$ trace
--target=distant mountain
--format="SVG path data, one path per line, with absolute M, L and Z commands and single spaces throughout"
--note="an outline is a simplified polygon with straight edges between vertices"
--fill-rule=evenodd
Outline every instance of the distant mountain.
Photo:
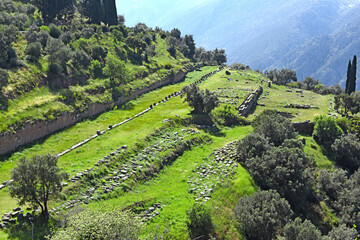
M 183 33 L 193 34 L 197 45 L 210 49 L 217 47 L 226 49 L 229 63 L 240 62 L 250 66 L 254 69 L 290 68 L 296 70 L 300 80 L 310 75 L 329 85 L 344 82 L 348 63 L 354 54 L 359 54 L 360 44 L 360 0 L 255 0 L 251 1 L 241 0 L 229 0 L 225 1 L 215 0 L 183 0 L 173 1 L 155 0 L 151 1 L 145 0 L 118 0 L 119 13 L 125 13 L 127 24 L 134 25 L 138 22 L 144 22 L 151 27 L 158 26 L 170 30 L 175 27 L 179 28 Z M 130 2 L 136 4 L 136 8 L 124 4 Z M 126 9 L 132 9 L 129 13 Z

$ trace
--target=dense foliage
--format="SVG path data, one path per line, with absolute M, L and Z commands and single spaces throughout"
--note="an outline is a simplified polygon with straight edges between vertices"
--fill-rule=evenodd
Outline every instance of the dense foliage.
M 274 238 L 279 230 L 286 225 L 286 224 L 292 217 L 293 213 L 288 202 L 275 191 L 271 190 L 269 191 L 260 191 L 251 196 L 246 196 L 240 199 L 234 210 L 235 219 L 239 222 L 239 230 L 248 240 L 270 240 Z
M 192 207 L 187 213 L 188 217 L 188 227 L 191 239 L 201 238 L 205 239 L 209 239 L 210 235 L 212 234 L 214 230 L 214 226 L 211 218 L 211 214 L 210 209 L 205 206 L 204 204 L 200 204 L 196 203 Z
M 104 212 L 97 212 L 89 210 L 85 210 L 71 216 L 67 220 L 66 226 L 55 233 L 51 240 L 75 240 L 90 239 L 94 240 L 107 239 L 137 240 L 139 236 L 143 226 L 138 217 L 127 211 L 115 210 Z
M 192 84 L 192 85 L 184 87 L 182 91 L 186 94 L 186 96 L 185 101 L 189 103 L 189 106 L 194 108 L 194 113 L 210 113 L 213 109 L 219 105 L 219 101 L 217 97 L 214 93 L 209 91 L 207 88 L 204 92 L 204 90 L 200 90 L 195 84 Z
M 342 129 L 336 124 L 335 120 L 331 117 L 323 116 L 324 115 L 315 118 L 315 123 L 313 135 L 314 139 L 322 145 L 327 148 L 330 148 L 333 143 L 334 143 L 335 139 L 342 135 L 343 133 Z
M 321 239 L 321 232 L 308 220 L 303 221 L 299 218 L 294 219 L 296 220 L 290 220 L 286 225 L 282 233 L 283 238 L 279 238 L 281 239 L 286 240 L 316 240 Z
M 253 120 L 252 125 L 254 128 L 254 133 L 258 133 L 265 136 L 270 142 L 276 146 L 280 145 L 287 139 L 295 138 L 297 134 L 296 133 L 290 121 L 286 118 L 280 115 L 275 111 L 271 110 L 265 110 L 258 116 Z

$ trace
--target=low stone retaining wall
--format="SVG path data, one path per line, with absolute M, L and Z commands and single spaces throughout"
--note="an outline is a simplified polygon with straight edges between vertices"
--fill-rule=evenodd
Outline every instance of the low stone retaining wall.
M 314 129 L 314 123 L 313 123 L 309 121 L 307 121 L 303 122 L 293 123 L 293 127 L 294 127 L 296 131 L 302 134 L 306 134 L 311 135 L 313 133 Z
M 246 117 L 249 112 L 257 102 L 257 101 L 259 97 L 262 94 L 263 90 L 263 89 L 260 85 L 259 88 L 254 91 L 247 96 L 247 98 L 235 109 L 238 110 L 239 116 Z
M 113 104 L 120 105 L 136 98 L 141 95 L 154 90 L 160 87 L 170 84 L 177 83 L 184 79 L 187 73 L 180 71 L 179 73 L 168 77 L 168 78 L 154 83 L 147 87 L 137 90 L 133 94 L 120 98 L 117 102 L 99 103 L 93 103 L 89 105 L 88 109 L 83 112 L 75 112 L 73 113 L 65 112 L 56 119 L 52 121 L 40 121 L 33 123 L 26 124 L 23 128 L 13 133 L 5 132 L 0 138 L 0 155 L 4 155 L 13 151 L 17 148 L 43 138 L 55 132 L 75 124 L 82 120 L 102 113 L 111 109 Z

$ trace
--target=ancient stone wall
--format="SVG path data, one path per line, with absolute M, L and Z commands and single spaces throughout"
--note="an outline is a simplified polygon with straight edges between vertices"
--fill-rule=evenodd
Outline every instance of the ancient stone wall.
M 257 102 L 257 100 L 262 93 L 263 91 L 262 87 L 261 86 L 253 92 L 249 94 L 246 98 L 236 109 L 238 110 L 239 116 L 245 117 L 254 106 Z
M 307 121 L 303 122 L 293 123 L 293 125 L 296 131 L 302 134 L 307 134 L 311 135 L 313 133 L 314 129 L 314 123 L 313 123 L 309 121 Z
M 108 110 L 114 105 L 113 101 L 108 103 L 92 103 L 86 111 L 82 112 L 76 112 L 72 113 L 66 112 L 61 115 L 56 119 L 52 121 L 40 121 L 33 123 L 26 124 L 23 128 L 13 133 L 9 133 L 3 134 L 0 138 L 0 155 L 6 154 L 14 150 L 19 147 L 33 142 L 60 130 L 70 126 L 82 120 L 102 113 Z M 156 82 L 149 86 L 135 91 L 130 95 L 121 98 L 115 102 L 116 105 L 120 105 L 136 98 L 142 94 L 149 92 L 163 86 L 170 84 L 179 82 L 185 78 L 186 73 L 180 70 L 180 72 L 161 81 Z

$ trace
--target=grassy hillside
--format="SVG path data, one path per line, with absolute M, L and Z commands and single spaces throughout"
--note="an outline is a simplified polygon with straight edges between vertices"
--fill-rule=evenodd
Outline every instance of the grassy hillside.
M 66 211 L 71 202 L 79 200 L 82 208 L 88 208 L 103 211 L 119 207 L 131 210 L 146 220 L 142 237 L 146 239 L 153 237 L 155 233 L 171 239 L 188 239 L 187 220 L 186 213 L 195 202 L 204 202 L 211 210 L 217 237 L 227 239 L 243 239 L 236 229 L 236 223 L 233 218 L 233 209 L 238 200 L 245 195 L 250 195 L 258 189 L 248 172 L 242 166 L 235 163 L 231 156 L 232 145 L 225 146 L 239 140 L 252 132 L 252 126 L 237 126 L 227 127 L 219 124 L 217 113 L 226 105 L 230 105 L 233 112 L 246 96 L 260 85 L 263 77 L 252 71 L 232 71 L 230 76 L 224 70 L 208 78 L 198 86 L 202 89 L 209 89 L 216 92 L 222 103 L 207 119 L 206 123 L 198 123 L 204 116 L 193 115 L 187 103 L 178 96 L 160 104 L 151 111 L 107 133 L 59 158 L 59 166 L 73 177 L 88 170 L 89 174 L 79 180 L 69 181 L 63 192 L 60 200 L 51 202 L 51 208 L 57 207 L 51 214 L 56 219 L 60 219 Z M 10 178 L 11 170 L 22 156 L 30 157 L 39 154 L 51 153 L 56 154 L 93 135 L 98 130 L 104 130 L 111 124 L 120 122 L 146 109 L 149 105 L 162 99 L 175 91 L 198 80 L 204 75 L 217 69 L 217 67 L 205 67 L 198 71 L 189 73 L 185 81 L 181 83 L 164 87 L 144 95 L 120 107 L 101 115 L 94 119 L 81 122 L 34 145 L 23 149 L 4 159 L 0 166 L 0 182 Z M 263 84 L 264 92 L 259 101 L 266 106 L 257 106 L 255 111 L 248 117 L 251 119 L 265 109 L 277 109 L 281 111 L 292 111 L 295 117 L 293 121 L 311 120 L 320 113 L 327 113 L 331 96 L 323 96 L 310 92 L 303 92 L 304 97 L 297 96 L 296 90 L 274 85 L 269 88 L 265 78 Z M 308 136 L 305 151 L 313 158 L 320 168 L 333 168 L 333 163 L 322 154 L 321 148 Z M 0 191 L 0 201 L 7 204 L 0 204 L 2 214 L 17 206 L 15 200 L 9 197 L 7 187 Z M 288 110 L 281 106 L 288 103 L 313 104 L 315 99 L 319 105 L 319 110 L 305 109 Z M 229 164 L 216 161 L 212 156 L 222 153 L 222 147 L 228 154 Z M 165 160 L 174 153 L 184 141 L 189 141 L 190 147 L 177 152 L 176 157 L 165 164 Z M 17 233 L 6 233 L 16 239 L 26 239 L 29 230 L 23 229 Z M 124 180 L 116 180 L 123 169 L 133 169 L 134 173 Z M 203 177 L 199 177 L 198 169 L 207 169 L 211 166 L 215 169 L 219 168 L 219 172 L 209 173 Z M 97 162 L 105 156 L 110 156 L 108 162 L 97 166 Z M 202 196 L 200 192 L 211 187 L 212 191 Z M 155 208 L 147 217 L 147 210 L 153 207 Z M 128 146 L 126 151 L 119 149 L 124 145 Z M 98 190 L 92 193 L 94 186 L 99 186 Z M 117 152 L 114 158 L 109 155 L 113 152 Z M 148 151 L 159 147 L 163 150 Z M 284 102 L 284 96 L 292 101 Z
M 14 52 L 15 57 L 9 60 L 11 64 L 4 64 L 0 66 L 8 76 L 6 85 L 1 86 L 0 132 L 11 132 L 21 128 L 26 123 L 42 120 L 52 120 L 64 112 L 85 111 L 90 103 L 102 103 L 114 101 L 130 94 L 136 90 L 143 88 L 172 74 L 177 74 L 180 70 L 185 71 L 184 66 L 191 62 L 179 49 L 175 50 L 175 54 L 170 55 L 168 51 L 169 45 L 166 34 L 159 30 L 155 31 L 143 25 L 133 28 L 127 28 L 123 25 L 111 26 L 85 24 L 83 17 L 76 15 L 72 20 L 71 27 L 64 25 L 53 25 L 47 26 L 39 24 L 37 12 L 32 13 L 28 10 L 28 19 L 22 28 L 16 26 L 9 28 L 14 41 L 8 43 L 7 48 Z M 8 6 L 13 6 L 12 10 L 14 14 L 33 8 L 33 5 L 11 2 Z M 9 11 L 6 7 L 0 6 L 0 14 Z M 126 39 L 130 36 L 136 41 L 135 45 Z

